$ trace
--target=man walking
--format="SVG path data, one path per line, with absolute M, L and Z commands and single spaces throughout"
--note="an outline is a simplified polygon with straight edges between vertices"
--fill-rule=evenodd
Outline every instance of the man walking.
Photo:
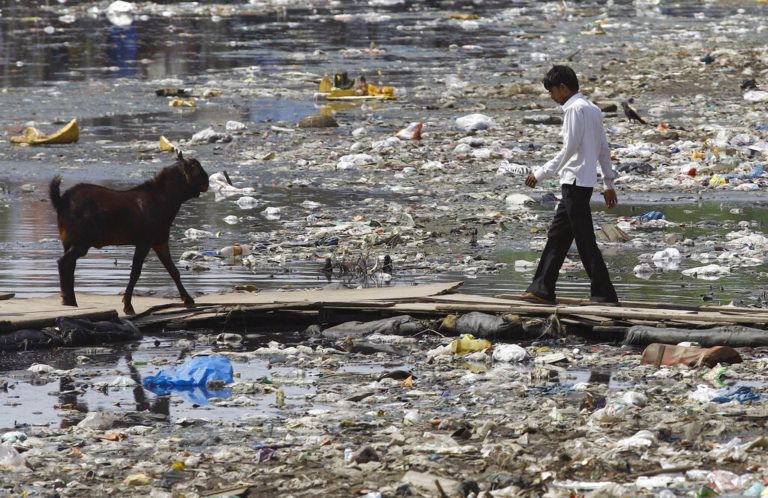
M 597 164 L 601 169 L 605 188 L 603 195 L 608 208 L 617 205 L 617 197 L 613 184 L 615 176 L 611 165 L 609 149 L 600 109 L 584 97 L 579 91 L 579 84 L 575 72 L 570 67 L 556 65 L 547 73 L 542 82 L 553 100 L 563 107 L 564 115 L 562 131 L 563 147 L 554 158 L 528 175 L 524 182 L 533 189 L 542 178 L 559 174 L 562 191 L 562 199 L 557 208 L 548 232 L 547 241 L 533 280 L 522 299 L 532 302 L 551 304 L 555 302 L 555 289 L 559 271 L 574 238 L 582 264 L 591 281 L 590 304 L 618 305 L 618 299 L 600 250 L 597 246 L 590 207 L 592 192 L 597 183 Z

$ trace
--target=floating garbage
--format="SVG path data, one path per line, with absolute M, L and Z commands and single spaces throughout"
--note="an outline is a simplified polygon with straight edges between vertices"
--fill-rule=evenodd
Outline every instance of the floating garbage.
M 410 123 L 407 127 L 397 132 L 395 136 L 402 140 L 420 140 L 423 127 L 423 123 L 419 121 Z
M 79 128 L 77 118 L 72 120 L 55 132 L 48 135 L 44 134 L 34 127 L 28 127 L 23 131 L 22 135 L 9 136 L 10 143 L 32 145 L 67 144 L 79 141 Z
M 254 209 L 260 206 L 261 202 L 257 199 L 251 196 L 242 196 L 235 202 L 237 206 L 244 210 Z
M 474 352 L 480 352 L 493 348 L 491 342 L 485 339 L 475 339 L 471 334 L 466 334 L 450 343 L 450 351 L 456 355 L 463 355 Z
M 225 126 L 225 130 L 232 133 L 237 132 L 241 132 L 247 130 L 247 126 L 243 123 L 236 121 L 231 120 L 226 122 Z
M 395 88 L 391 86 L 379 86 L 369 83 L 364 76 L 360 76 L 354 80 L 349 79 L 347 72 L 335 73 L 333 83 L 327 74 L 322 77 L 316 96 L 331 101 L 379 100 L 392 100 L 397 98 Z
M 639 221 L 645 222 L 664 219 L 665 217 L 663 213 L 659 211 L 652 210 L 638 217 Z
M 530 360 L 530 355 L 526 349 L 516 344 L 497 344 L 493 350 L 492 357 L 494 361 L 512 363 L 522 363 Z
M 311 116 L 307 116 L 301 119 L 298 123 L 298 128 L 334 128 L 339 126 L 338 122 L 332 116 L 324 115 L 313 115 Z
M 224 356 L 214 355 L 212 356 L 199 356 L 173 368 L 161 371 L 154 375 L 144 377 L 142 384 L 145 388 L 159 395 L 167 395 L 173 392 L 179 392 L 192 402 L 198 404 L 206 404 L 209 397 L 229 397 L 230 391 L 219 388 L 219 385 L 231 384 L 234 380 L 232 363 Z M 216 384 L 215 388 L 211 387 Z
M 189 139 L 188 145 L 215 143 L 227 143 L 231 142 L 233 138 L 230 134 L 215 131 L 214 129 L 209 127 L 196 133 Z
M 130 26 L 133 22 L 136 11 L 136 5 L 132 3 L 121 0 L 117 0 L 110 3 L 107 7 L 105 12 L 106 16 L 110 23 L 117 27 L 121 27 L 122 28 Z
M 730 267 L 721 266 L 716 264 L 711 264 L 703 266 L 687 269 L 681 272 L 683 275 L 705 280 L 716 280 L 731 273 Z
M 519 193 L 509 193 L 504 199 L 506 205 L 513 208 L 524 208 L 532 206 L 536 204 L 536 201 L 528 195 Z
M 224 258 L 231 258 L 235 257 L 246 256 L 251 253 L 250 247 L 237 244 L 228 246 L 222 248 L 217 251 L 217 256 Z
M 456 119 L 455 124 L 456 128 L 460 131 L 467 132 L 471 132 L 489 129 L 493 126 L 494 122 L 492 118 L 486 115 L 480 114 L 472 114 L 463 116 Z
M 159 151 L 164 152 L 178 152 L 177 147 L 173 144 L 165 137 L 161 136 L 159 139 L 158 147 Z

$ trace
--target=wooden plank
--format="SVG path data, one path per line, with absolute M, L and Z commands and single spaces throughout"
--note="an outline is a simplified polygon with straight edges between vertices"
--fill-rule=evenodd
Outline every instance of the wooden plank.
M 768 309 L 728 306 L 678 304 L 666 302 L 638 301 L 630 300 L 622 300 L 621 305 L 625 308 L 643 308 L 676 310 L 687 311 L 715 311 L 725 313 L 736 313 L 736 314 L 748 312 L 754 314 L 763 314 L 768 320 Z M 557 305 L 583 305 L 585 299 L 563 297 L 557 299 Z M 527 302 L 520 299 L 520 295 L 508 294 L 499 294 L 494 297 L 502 301 Z M 461 294 L 457 294 L 454 296 L 461 296 Z
M 187 313 L 213 306 L 246 307 L 253 311 L 258 309 L 253 306 L 265 306 L 261 309 L 320 309 L 328 306 L 355 308 L 364 302 L 367 308 L 382 308 L 391 306 L 393 302 L 418 300 L 431 296 L 452 292 L 462 286 L 461 281 L 410 286 L 396 286 L 380 288 L 328 290 L 308 290 L 281 292 L 274 291 L 253 293 L 237 292 L 197 296 L 195 305 L 187 307 L 175 298 L 166 298 L 134 296 L 133 305 L 138 314 L 133 317 L 139 327 L 141 323 L 160 323 L 157 318 L 165 312 L 175 316 L 180 309 Z M 62 306 L 59 296 L 53 295 L 39 298 L 0 300 L 0 332 L 35 326 L 49 326 L 59 317 L 89 318 L 115 315 L 122 318 L 129 318 L 122 311 L 123 305 L 121 296 L 77 293 L 79 307 Z M 150 319 L 143 319 L 150 315 L 157 315 Z
M 678 306 L 647 302 L 624 302 L 622 307 L 565 304 L 578 303 L 582 300 L 566 298 L 556 305 L 535 304 L 517 299 L 453 293 L 462 283 L 450 282 L 434 284 L 352 290 L 348 289 L 330 289 L 255 293 L 233 292 L 198 297 L 195 305 L 185 306 L 177 300 L 152 297 L 134 297 L 134 307 L 141 313 L 131 318 L 138 327 L 169 323 L 191 323 L 237 314 L 248 316 L 285 311 L 327 311 L 371 313 L 414 314 L 438 316 L 450 313 L 464 313 L 475 311 L 490 313 L 514 313 L 526 316 L 545 316 L 555 315 L 588 325 L 599 326 L 633 324 L 675 323 L 687 327 L 698 327 L 727 324 L 765 325 L 768 321 L 768 312 L 758 312 L 751 308 L 726 307 L 723 311 L 704 306 Z M 121 296 L 78 294 L 79 308 L 61 306 L 57 295 L 44 298 L 0 301 L 0 331 L 14 330 L 24 327 L 34 328 L 51 324 L 60 316 L 103 319 L 109 316 L 123 316 Z
M 203 305 L 212 304 L 257 304 L 287 302 L 349 302 L 372 301 L 399 301 L 419 299 L 450 293 L 459 288 L 464 283 L 460 282 L 449 282 L 410 286 L 399 286 L 359 289 L 325 290 L 327 289 L 280 292 L 232 293 L 202 296 L 196 299 L 197 304 Z
M 522 305 L 477 305 L 458 303 L 452 304 L 437 304 L 435 309 L 439 311 L 464 312 L 475 311 L 482 311 L 490 313 L 522 313 L 543 315 L 556 314 L 566 316 L 589 314 L 610 318 L 630 321 L 634 319 L 662 321 L 681 321 L 715 323 L 764 325 L 768 322 L 767 318 L 760 316 L 754 316 L 748 313 L 726 315 L 716 312 L 701 312 L 678 310 L 663 310 L 655 311 L 650 309 L 598 306 Z M 404 305 L 397 305 L 398 309 L 404 308 Z

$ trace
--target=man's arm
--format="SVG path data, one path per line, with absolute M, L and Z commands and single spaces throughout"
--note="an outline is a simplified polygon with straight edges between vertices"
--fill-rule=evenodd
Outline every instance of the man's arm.
M 605 186 L 603 194 L 606 203 L 609 208 L 616 205 L 618 201 L 614 186 L 614 180 L 616 176 L 611 162 L 609 146 L 601 118 L 601 139 L 600 150 L 598 156 L 598 161 L 600 165 Z
M 581 110 L 572 109 L 567 111 L 564 116 L 563 131 L 564 145 L 555 157 L 529 175 L 525 182 L 530 187 L 534 187 L 541 179 L 552 176 L 558 172 L 577 151 L 583 139 L 584 127 L 580 123 L 582 119 L 582 115 Z

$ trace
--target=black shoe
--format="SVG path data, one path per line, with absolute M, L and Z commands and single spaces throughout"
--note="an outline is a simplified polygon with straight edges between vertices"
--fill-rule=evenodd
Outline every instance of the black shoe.
M 595 306 L 616 307 L 620 307 L 622 304 L 618 301 L 598 301 L 589 299 L 580 302 L 579 304 L 583 306 Z
M 529 302 L 537 304 L 554 305 L 557 303 L 553 300 L 549 300 L 532 292 L 526 292 L 520 296 L 520 299 Z

